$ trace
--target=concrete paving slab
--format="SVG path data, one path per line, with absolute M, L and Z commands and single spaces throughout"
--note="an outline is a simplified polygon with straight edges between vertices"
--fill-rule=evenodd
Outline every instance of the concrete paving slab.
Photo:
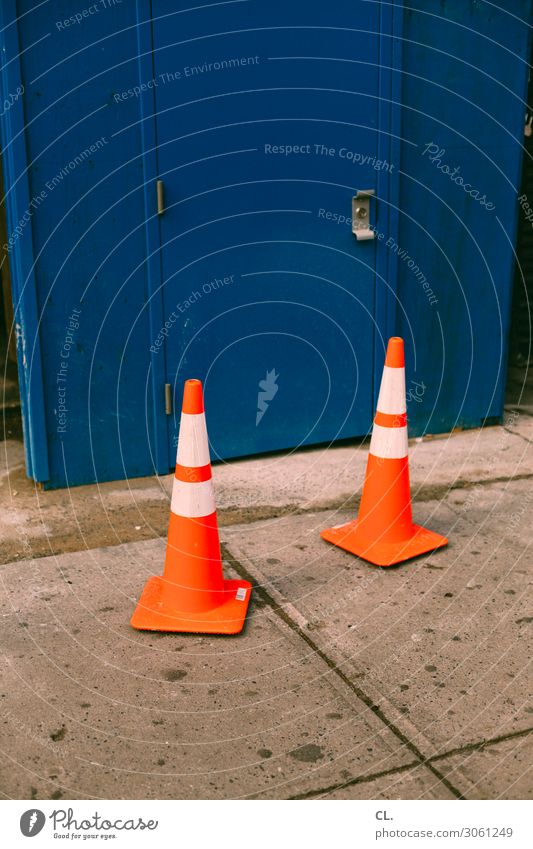
M 244 634 L 236 638 L 152 634 L 129 629 L 129 618 L 147 577 L 162 570 L 164 544 L 157 540 L 12 564 L 3 567 L 0 617 L 4 655 L 1 678 L 3 777 L 2 793 L 15 798 L 283 798 L 411 763 L 414 757 L 297 634 L 257 598 Z
M 507 407 L 505 413 L 505 426 L 510 432 L 519 436 L 533 444 L 533 406 L 524 407 L 520 405 Z
M 438 761 L 438 768 L 457 786 L 461 789 L 467 798 L 478 799 L 533 799 L 533 733 L 526 737 L 519 737 Z
M 0 550 L 0 563 L 9 563 L 17 558 L 24 559 L 117 544 L 165 535 L 168 523 L 169 501 L 164 486 L 155 478 L 148 478 L 77 487 L 66 490 L 43 491 L 32 481 L 27 478 L 24 466 L 22 442 L 9 441 L 2 443 L 0 450 L 0 536 L 2 543 Z
M 372 781 L 348 785 L 321 795 L 317 798 L 340 800 L 356 799 L 361 800 L 409 800 L 426 799 L 447 800 L 456 798 L 437 777 L 424 766 L 418 766 L 405 771 L 382 776 Z
M 228 515 L 244 508 L 258 508 L 326 509 L 334 506 L 353 505 L 361 493 L 368 453 L 368 444 L 355 446 L 339 446 L 301 451 L 293 454 L 251 459 L 216 465 L 214 471 L 218 508 Z M 531 429 L 532 445 L 527 444 L 520 435 L 502 427 L 493 427 L 451 434 L 437 438 L 412 441 L 410 445 L 410 472 L 414 496 L 421 495 L 426 499 L 440 497 L 451 487 L 499 478 L 533 475 L 533 417 L 519 425 Z M 171 478 L 166 484 L 170 491 Z M 260 512 L 255 518 L 263 518 Z
M 531 529 L 533 522 L 533 479 L 520 479 L 509 481 L 475 486 L 469 489 L 461 489 L 453 490 L 446 499 L 446 503 L 472 523 L 478 528 L 487 529 L 493 534 L 519 545 L 524 553 L 524 558 L 528 559 L 527 547 L 532 543 Z
M 533 369 L 531 365 L 524 365 L 522 366 L 511 366 L 508 371 L 508 377 L 506 391 L 506 409 L 517 409 L 533 415 Z
M 166 536 L 173 475 L 114 482 L 73 488 L 67 491 L 40 491 L 25 476 L 22 443 L 11 440 L 4 443 L 0 456 L 0 563 L 24 559 Z M 215 465 L 213 469 L 220 525 L 224 526 L 300 512 L 342 506 L 355 510 L 363 483 L 368 451 L 368 443 L 312 449 Z M 533 476 L 533 416 L 508 413 L 508 427 L 491 427 L 411 443 L 411 477 L 414 495 L 418 501 L 440 499 L 452 488 L 472 487 L 493 479 Z
M 0 443 L 0 486 L 4 485 L 5 476 L 11 471 L 24 468 L 24 447 L 22 441 L 9 439 Z
M 459 746 L 524 729 L 531 723 L 527 667 L 530 655 L 532 618 L 528 590 L 531 583 L 523 546 L 504 539 L 485 528 L 481 529 L 443 503 L 429 502 L 415 505 L 415 520 L 450 538 L 450 547 L 395 568 L 377 568 L 322 541 L 318 531 L 351 518 L 351 514 L 335 511 L 288 517 L 224 530 L 229 551 L 317 644 L 427 757 Z

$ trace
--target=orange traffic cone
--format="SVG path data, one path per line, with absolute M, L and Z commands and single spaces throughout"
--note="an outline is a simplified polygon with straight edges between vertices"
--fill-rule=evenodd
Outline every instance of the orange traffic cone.
M 248 581 L 223 579 L 219 539 L 201 381 L 188 379 L 185 384 L 172 498 L 167 550 L 163 577 L 152 577 L 147 583 L 130 623 L 136 629 L 176 632 L 235 634 L 242 630 L 251 594 L 251 585 Z
M 322 538 L 376 565 L 389 566 L 444 546 L 449 542 L 445 537 L 414 524 L 412 520 L 408 460 L 408 446 L 404 354 L 403 339 L 394 337 L 389 340 L 374 424 L 364 486 L 357 520 L 321 532 Z

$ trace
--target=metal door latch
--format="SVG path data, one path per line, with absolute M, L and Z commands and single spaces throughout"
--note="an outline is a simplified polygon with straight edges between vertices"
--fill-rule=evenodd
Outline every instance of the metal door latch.
M 352 199 L 352 231 L 357 240 L 370 240 L 375 238 L 375 232 L 370 227 L 370 199 L 376 194 L 372 188 L 368 190 L 358 190 L 356 194 Z

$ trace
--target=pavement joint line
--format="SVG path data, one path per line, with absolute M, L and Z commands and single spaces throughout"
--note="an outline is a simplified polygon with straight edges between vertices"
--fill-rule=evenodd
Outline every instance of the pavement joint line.
M 319 789 L 306 791 L 289 797 L 289 800 L 303 800 L 313 798 L 317 796 L 333 792 L 347 787 L 365 783 L 369 783 L 380 778 L 405 772 L 424 765 L 417 761 L 412 761 L 412 762 L 375 773 L 370 773 L 327 786 Z
M 310 790 L 290 797 L 291 800 L 307 799 L 333 792 L 347 787 L 370 782 L 389 775 L 399 774 L 404 772 L 458 755 L 480 750 L 509 740 L 527 736 L 533 732 L 533 727 L 494 738 L 486 739 L 461 746 L 443 753 L 431 756 L 423 763 L 415 761 L 379 772 L 361 776 L 314 790 Z
M 469 752 L 482 750 L 487 747 L 493 746 L 514 739 L 527 736 L 533 733 L 533 727 L 524 729 L 495 737 L 473 742 L 439 754 L 430 756 L 427 760 L 433 762 L 440 761 L 458 754 L 465 754 Z
M 414 743 L 389 719 L 381 708 L 358 686 L 339 667 L 317 644 L 287 612 L 287 608 L 296 611 L 290 603 L 281 605 L 262 587 L 253 586 L 253 592 L 258 595 L 289 628 L 299 636 L 328 667 L 389 730 L 416 758 L 419 764 L 424 764 L 457 799 L 464 799 L 462 793 L 435 767 L 428 760 Z M 253 585 L 255 581 L 254 577 L 241 562 L 234 558 L 226 546 L 222 545 L 223 556 L 226 561 L 230 562 L 243 579 L 248 580 Z

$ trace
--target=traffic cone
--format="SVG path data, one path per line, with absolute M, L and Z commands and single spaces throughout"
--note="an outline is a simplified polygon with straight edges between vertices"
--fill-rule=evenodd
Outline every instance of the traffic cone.
M 135 629 L 159 631 L 234 634 L 242 631 L 251 593 L 251 584 L 245 580 L 223 580 L 221 556 L 202 390 L 200 380 L 187 380 L 185 384 L 182 409 L 166 556 L 163 576 L 149 578 L 130 623 Z
M 322 531 L 322 538 L 376 565 L 390 566 L 446 545 L 448 541 L 445 537 L 416 525 L 412 521 L 408 460 L 408 446 L 404 354 L 404 346 L 402 338 L 394 337 L 389 340 L 372 435 L 365 479 L 358 518 L 353 521 Z

